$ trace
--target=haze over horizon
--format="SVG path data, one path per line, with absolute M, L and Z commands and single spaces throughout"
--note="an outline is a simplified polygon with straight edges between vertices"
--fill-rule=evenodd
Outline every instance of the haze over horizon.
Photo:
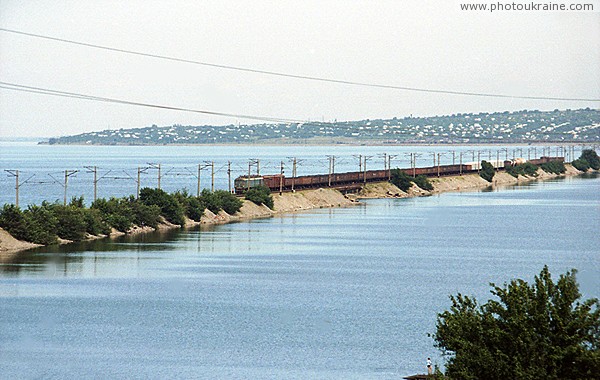
M 584 1 L 594 4 L 594 12 L 506 12 L 460 11 L 460 1 L 387 1 L 269 2 L 113 1 L 94 2 L 52 1 L 25 2 L 4 0 L 0 4 L 0 27 L 114 48 L 231 66 L 324 78 L 428 89 L 528 96 L 600 99 L 600 1 Z M 598 101 L 567 101 L 480 97 L 363 87 L 207 67 L 73 45 L 0 31 L 0 81 L 138 102 L 227 113 L 307 120 L 351 120 L 537 109 L 600 108 Z M 95 102 L 0 89 L 0 137 L 50 137 L 110 129 L 137 128 L 155 125 L 219 125 L 256 122 L 245 119 Z

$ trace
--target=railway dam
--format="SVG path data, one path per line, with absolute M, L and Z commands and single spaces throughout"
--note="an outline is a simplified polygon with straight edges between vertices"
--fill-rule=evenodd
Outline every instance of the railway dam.
M 514 177 L 499 167 L 491 183 L 478 176 L 477 168 L 468 168 L 466 164 L 457 169 L 463 173 L 444 171 L 444 166 L 427 168 L 405 169 L 409 171 L 414 170 L 415 175 L 427 174 L 433 187 L 432 191 L 426 191 L 414 185 L 405 192 L 388 181 L 389 171 L 367 171 L 365 181 L 365 172 L 346 173 L 290 178 L 279 176 L 251 176 L 252 186 L 272 184 L 279 180 L 278 186 L 269 186 L 273 192 L 274 206 L 272 210 L 264 205 L 258 205 L 245 199 L 239 211 L 231 216 L 222 210 L 216 214 L 206 209 L 199 223 L 186 218 L 186 224 L 182 226 L 167 223 L 159 225 L 159 230 L 204 225 L 222 224 L 258 218 L 272 217 L 276 215 L 320 208 L 353 206 L 362 198 L 401 198 L 422 196 L 455 191 L 472 191 L 497 186 L 504 186 L 565 176 L 577 175 L 583 173 L 569 164 L 565 164 L 566 172 L 560 175 L 545 172 L 539 168 L 535 176 L 522 176 Z M 0 262 L 9 261 L 17 252 L 40 246 L 16 240 L 0 227 Z M 127 234 L 131 235 L 155 231 L 151 227 L 138 228 L 134 227 Z M 246 182 L 238 177 L 236 185 L 242 183 L 247 186 Z M 107 237 L 123 235 L 119 232 L 115 232 Z M 105 236 L 92 236 L 90 240 Z M 243 192 L 243 188 L 238 188 L 236 192 Z M 70 243 L 63 240 L 61 244 Z M 317 181 L 328 181 L 323 184 Z

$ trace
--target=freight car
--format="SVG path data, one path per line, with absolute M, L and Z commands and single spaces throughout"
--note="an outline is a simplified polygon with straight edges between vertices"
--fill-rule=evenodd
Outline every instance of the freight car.
M 263 185 L 276 192 L 325 187 L 334 187 L 340 189 L 353 189 L 360 188 L 364 183 L 386 181 L 390 179 L 392 173 L 388 170 L 371 170 L 367 171 L 312 175 L 293 177 L 287 177 L 282 174 L 258 176 L 241 176 L 235 179 L 234 183 L 236 193 L 243 193 L 249 188 Z M 424 175 L 430 177 L 453 175 L 476 172 L 481 169 L 481 163 L 475 162 L 469 162 L 457 165 L 443 165 L 428 167 L 399 169 L 410 176 Z M 542 157 L 528 162 L 538 165 L 552 161 L 564 162 L 564 157 Z M 499 161 L 489 161 L 496 169 L 502 169 L 515 164 L 511 161 Z

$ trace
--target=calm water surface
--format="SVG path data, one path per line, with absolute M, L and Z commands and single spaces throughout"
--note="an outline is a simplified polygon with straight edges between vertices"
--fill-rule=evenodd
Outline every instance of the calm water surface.
M 21 255 L 0 266 L 0 377 L 14 379 L 90 378 L 329 379 L 393 379 L 423 371 L 428 355 L 439 365 L 444 363 L 427 334 L 434 332 L 436 314 L 449 307 L 448 295 L 460 292 L 487 300 L 490 282 L 502 283 L 516 277 L 530 280 L 547 264 L 555 275 L 576 267 L 584 297 L 600 297 L 600 239 L 597 231 L 600 220 L 599 176 L 534 183 L 497 192 L 451 193 L 426 198 L 394 200 L 369 200 L 360 206 L 337 209 L 325 209 L 198 230 L 179 231 L 35 250 Z

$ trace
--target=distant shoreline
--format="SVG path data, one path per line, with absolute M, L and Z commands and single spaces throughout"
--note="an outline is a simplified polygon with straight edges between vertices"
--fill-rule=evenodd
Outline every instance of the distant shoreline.
M 518 142 L 484 142 L 480 143 L 470 142 L 464 143 L 460 142 L 456 143 L 439 142 L 441 143 L 427 142 L 395 143 L 369 142 L 363 142 L 359 141 L 353 142 L 289 142 L 289 143 L 265 141 L 261 142 L 255 142 L 237 143 L 233 142 L 227 143 L 209 143 L 193 144 L 189 143 L 181 144 L 174 143 L 164 144 L 94 144 L 74 143 L 66 144 L 62 143 L 58 144 L 50 144 L 46 142 L 37 142 L 37 145 L 58 146 L 98 146 L 107 147 L 111 146 L 120 147 L 147 147 L 170 146 L 178 147 L 185 146 L 254 146 L 258 145 L 263 146 L 272 146 L 276 147 L 283 146 L 364 146 L 387 147 L 420 146 L 550 146 L 570 146 L 593 145 L 600 144 L 600 140 L 596 141 L 589 141 L 585 142 L 577 141 L 566 142 L 562 141 Z

